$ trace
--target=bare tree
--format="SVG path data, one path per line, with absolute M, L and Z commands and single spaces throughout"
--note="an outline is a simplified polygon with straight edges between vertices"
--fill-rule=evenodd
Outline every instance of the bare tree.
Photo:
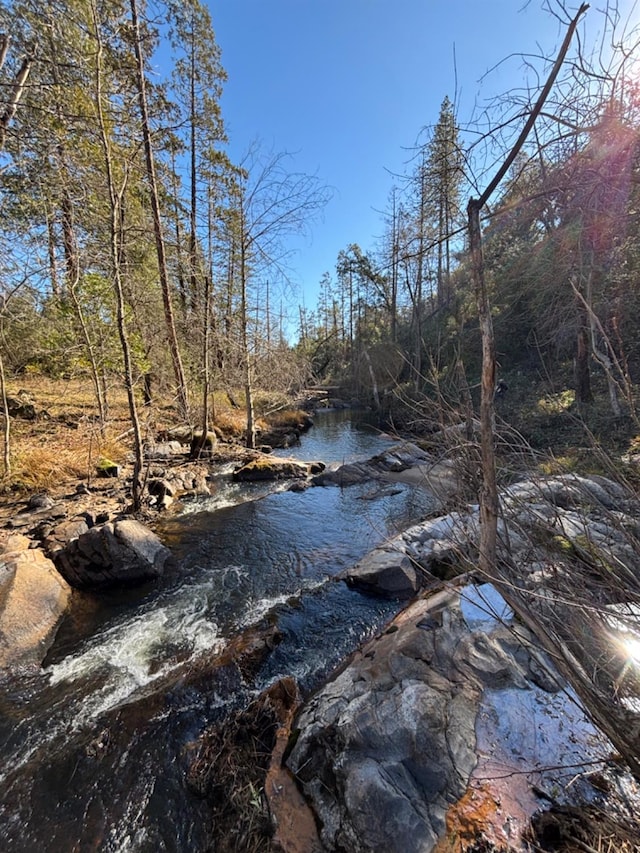
M 18 105 L 24 91 L 34 58 L 33 50 L 24 57 L 20 67 L 17 72 L 8 100 L 0 117 L 0 153 L 3 149 L 8 128 L 17 111 Z M 10 456 L 11 434 L 10 416 L 7 399 L 4 363 L 1 350 L 0 351 L 0 393 L 4 420 L 3 437 L 3 467 L 5 476 L 9 476 L 11 472 Z M 8 52 L 10 40 L 6 33 L 0 33 L 0 71 L 4 66 Z
M 571 22 L 554 65 L 524 126 L 512 148 L 495 175 L 479 198 L 470 198 L 468 205 L 468 225 L 473 277 L 482 342 L 481 406 L 480 410 L 483 483 L 480 505 L 481 519 L 480 568 L 490 576 L 494 574 L 496 562 L 496 533 L 499 507 L 497 487 L 494 441 L 495 429 L 494 401 L 496 369 L 495 346 L 490 305 L 485 281 L 480 212 L 505 176 L 522 148 L 537 118 L 540 113 L 562 66 L 579 21 L 589 6 L 583 3 Z
M 286 167 L 289 156 L 285 153 L 263 155 L 254 145 L 244 160 L 232 193 L 229 244 L 235 247 L 237 258 L 236 272 L 240 301 L 241 342 L 247 416 L 246 442 L 248 447 L 255 446 L 255 418 L 253 398 L 254 355 L 249 322 L 250 312 L 249 308 L 250 290 L 260 275 L 265 275 L 267 271 L 289 280 L 287 264 L 289 253 L 284 244 L 285 236 L 306 231 L 311 222 L 328 201 L 329 193 L 316 176 L 288 171 Z
M 0 116 L 0 151 L 4 147 L 7 131 L 10 124 L 15 115 L 29 76 L 35 55 L 35 46 L 31 46 L 30 50 L 24 57 L 15 75 L 8 99 Z M 9 37 L 3 33 L 0 37 L 0 70 L 6 61 L 9 45 Z

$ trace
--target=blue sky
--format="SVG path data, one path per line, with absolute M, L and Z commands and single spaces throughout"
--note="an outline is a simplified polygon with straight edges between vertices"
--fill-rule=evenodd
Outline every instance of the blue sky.
M 444 95 L 455 101 L 459 124 L 467 124 L 477 104 L 485 104 L 494 94 L 523 83 L 525 71 L 522 59 L 514 54 L 554 55 L 565 32 L 556 18 L 541 8 L 541 0 L 278 0 L 208 0 L 227 78 L 222 103 L 232 158 L 237 161 L 257 137 L 266 149 L 294 152 L 293 169 L 313 173 L 334 189 L 334 196 L 309 239 L 296 241 L 297 253 L 290 259 L 294 289 L 287 298 L 293 309 L 301 301 L 309 308 L 315 307 L 319 281 L 325 270 L 333 274 L 338 252 L 354 241 L 369 249 L 383 229 L 379 211 L 385 208 L 393 180 L 389 172 L 401 172 L 422 127 L 436 121 Z M 568 4 L 573 12 L 579 4 Z

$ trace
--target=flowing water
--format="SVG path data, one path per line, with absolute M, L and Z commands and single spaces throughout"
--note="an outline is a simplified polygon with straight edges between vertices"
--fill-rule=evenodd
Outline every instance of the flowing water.
M 11 674 L 0 687 L 0 849 L 10 851 L 197 851 L 209 849 L 210 821 L 206 804 L 188 791 L 184 781 L 189 759 L 189 744 L 209 725 L 220 721 L 279 676 L 294 675 L 304 691 L 312 689 L 351 651 L 390 617 L 395 606 L 351 591 L 335 577 L 377 544 L 434 508 L 433 498 L 424 490 L 401 486 L 385 489 L 371 482 L 347 488 L 319 487 L 300 492 L 282 491 L 282 484 L 232 484 L 227 473 L 214 481 L 212 497 L 191 502 L 165 522 L 160 534 L 177 557 L 177 566 L 158 582 L 136 590 L 100 597 L 78 596 L 41 670 Z M 389 446 L 389 440 L 344 412 L 321 413 L 300 446 L 286 455 L 336 464 L 370 457 Z M 236 667 L 207 668 L 234 638 L 258 624 L 275 625 L 283 638 L 250 681 L 244 679 Z

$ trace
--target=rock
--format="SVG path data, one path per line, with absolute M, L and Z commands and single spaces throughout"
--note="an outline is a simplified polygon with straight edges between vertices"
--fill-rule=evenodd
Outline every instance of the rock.
M 148 494 L 154 498 L 159 509 L 166 509 L 172 504 L 176 493 L 174 486 L 167 479 L 150 479 L 147 484 L 147 488 Z
M 39 414 L 48 417 L 47 413 L 43 410 L 42 412 L 38 413 L 35 402 L 31 396 L 25 391 L 19 391 L 16 397 L 7 397 L 7 406 L 10 417 L 26 420 L 36 420 Z
M 393 598 L 410 598 L 418 591 L 420 584 L 416 575 L 416 571 L 408 557 L 400 551 L 381 548 L 371 552 L 356 565 L 345 573 L 344 578 L 349 586 L 376 595 Z
M 328 851 L 343 849 L 358 853 L 383 850 L 387 853 L 408 853 L 431 850 L 444 828 L 444 818 L 450 802 L 462 795 L 475 762 L 475 723 L 479 694 L 478 686 L 462 679 L 453 659 L 462 626 L 461 619 L 448 631 L 425 630 L 416 626 L 433 609 L 422 601 L 406 610 L 399 626 L 365 646 L 342 673 L 312 698 L 296 723 L 301 733 L 288 760 L 319 820 L 322 842 Z
M 630 571 L 640 579 L 640 556 L 636 544 L 640 529 L 637 519 L 638 509 L 631 504 L 629 494 L 601 476 L 595 479 L 566 475 L 525 481 L 506 488 L 500 495 L 502 516 L 498 523 L 498 555 L 509 565 L 516 565 L 521 576 L 529 575 L 528 586 L 538 585 L 546 572 L 544 567 L 549 561 L 549 547 L 554 551 L 556 574 L 578 563 L 584 572 L 585 566 L 609 566 L 610 573 L 620 570 L 620 583 L 625 585 L 624 572 Z M 365 590 L 368 578 L 386 569 L 389 551 L 408 556 L 417 572 L 418 585 L 429 585 L 434 577 L 449 580 L 476 567 L 479 536 L 479 507 L 471 506 L 465 511 L 458 511 L 414 525 L 368 556 L 365 564 L 373 568 L 352 570 L 354 584 Z M 314 477 L 314 484 L 352 470 L 362 473 L 363 465 L 371 469 L 371 460 Z M 384 583 L 374 591 L 384 595 Z M 625 507 L 625 513 L 612 508 L 620 505 Z M 362 583 L 357 580 L 358 574 L 363 574 Z
M 31 541 L 20 534 L 3 535 L 0 540 L 0 668 L 17 665 L 29 664 L 40 665 L 54 638 L 71 596 L 71 588 L 40 549 L 30 547 Z
M 287 761 L 316 815 L 324 851 L 359 853 L 426 853 L 449 850 L 452 838 L 460 839 L 460 850 L 525 849 L 523 831 L 540 804 L 532 789 L 532 780 L 545 790 L 562 790 L 565 797 L 580 796 L 563 781 L 567 766 L 607 764 L 611 745 L 597 733 L 569 694 L 557 687 L 563 683 L 546 657 L 538 651 L 532 635 L 513 619 L 513 615 L 494 587 L 467 585 L 457 591 L 443 590 L 411 604 L 386 630 L 356 653 L 348 664 L 309 700 L 294 724 L 300 732 Z M 540 688 L 540 667 L 546 671 L 550 694 Z
M 209 432 L 204 439 L 202 431 L 194 433 L 190 443 L 190 459 L 195 460 L 202 458 L 210 458 L 217 443 L 217 435 L 213 432 Z
M 68 544 L 87 532 L 92 525 L 88 524 L 86 518 L 78 518 L 63 522 L 50 530 L 43 540 L 43 544 L 46 554 L 50 559 L 54 559 L 55 555 L 63 549 L 68 546 Z
M 299 493 L 305 491 L 310 487 L 310 483 L 304 481 L 296 480 L 289 486 L 288 490 L 292 492 L 297 492 Z
M 396 474 L 425 463 L 431 459 L 430 455 L 411 442 L 404 442 L 368 460 L 344 464 L 336 469 L 325 471 L 318 476 L 314 478 L 314 485 L 337 485 L 341 487 L 352 485 L 374 479 L 385 479 L 387 475 Z
M 121 471 L 120 466 L 108 459 L 101 459 L 96 466 L 96 472 L 99 477 L 112 478 L 119 478 Z
M 37 506 L 34 508 L 30 508 L 11 517 L 7 522 L 7 528 L 23 530 L 27 533 L 31 533 L 37 530 L 41 525 L 51 524 L 57 520 L 66 517 L 67 511 L 63 503 L 54 503 L 49 501 L 46 496 L 42 496 L 42 506 Z
M 233 480 L 243 482 L 283 479 L 305 478 L 313 474 L 324 470 L 324 464 L 320 462 L 299 462 L 295 460 L 282 459 L 269 456 L 261 456 L 243 465 L 233 472 Z
M 139 522 L 134 520 L 123 520 L 104 524 L 90 529 L 55 554 L 56 567 L 63 577 L 74 587 L 85 590 L 95 590 L 136 585 L 161 576 L 171 556 L 170 552 L 161 542 L 159 537 Z
M 150 461 L 170 460 L 183 453 L 183 449 L 181 443 L 175 439 L 168 441 L 145 445 L 144 452 L 145 460 Z
M 47 494 L 37 494 L 31 496 L 28 501 L 27 506 L 28 510 L 41 509 L 51 509 L 55 504 L 54 500 Z
M 180 494 L 200 494 L 205 495 L 210 494 L 207 479 L 209 469 L 206 464 L 199 464 L 194 463 L 183 466 L 166 471 L 161 478 L 171 487 L 171 497 L 176 497 Z
M 334 486 L 345 487 L 364 482 L 368 480 L 380 478 L 379 473 L 373 470 L 368 462 L 356 462 L 345 464 L 336 469 L 325 470 L 321 473 L 315 476 L 313 480 L 313 485 L 322 486 Z

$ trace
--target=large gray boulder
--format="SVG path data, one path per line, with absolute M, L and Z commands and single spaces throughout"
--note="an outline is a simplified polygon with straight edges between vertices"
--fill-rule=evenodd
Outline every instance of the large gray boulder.
M 526 661 L 521 664 L 510 647 L 481 630 L 471 631 L 462 613 L 457 594 L 439 593 L 427 601 L 421 600 L 410 606 L 392 627 L 361 650 L 348 667 L 311 699 L 296 724 L 301 733 L 288 761 L 320 821 L 322 842 L 326 850 L 375 851 L 406 853 L 431 850 L 445 830 L 445 817 L 450 805 L 463 795 L 477 760 L 475 726 L 484 689 L 522 689 L 527 683 Z
M 346 572 L 344 576 L 348 585 L 364 592 L 389 598 L 407 599 L 415 595 L 421 585 L 410 559 L 404 554 L 398 550 L 379 548 L 369 553 L 357 564 Z
M 428 463 L 434 464 L 429 454 L 411 442 L 404 442 L 367 460 L 346 463 L 338 468 L 323 471 L 316 476 L 313 481 L 314 485 L 330 486 L 335 485 L 342 487 L 349 486 L 370 480 L 401 479 L 397 475 Z
M 55 561 L 58 571 L 73 587 L 85 590 L 95 590 L 136 585 L 161 576 L 172 554 L 161 542 L 158 536 L 138 521 L 127 519 L 96 526 L 83 533 L 55 554 Z
M 40 549 L 30 547 L 30 540 L 19 534 L 9 535 L 2 533 L 0 537 L 0 668 L 27 664 L 40 665 L 54 638 L 71 596 L 71 588 Z
M 495 588 L 486 584 L 442 590 L 409 606 L 388 628 L 362 648 L 343 669 L 310 699 L 294 725 L 300 733 L 287 761 L 317 817 L 323 851 L 359 853 L 427 853 L 449 849 L 444 840 L 459 839 L 461 850 L 525 850 L 523 834 L 531 816 L 541 808 L 541 795 L 567 804 L 593 801 L 597 784 L 608 784 L 614 792 L 620 771 L 610 767 L 611 744 L 597 733 L 571 695 L 559 688 L 565 686 L 529 631 L 519 624 Z M 569 779 L 581 764 L 599 772 L 592 787 L 588 777 Z

